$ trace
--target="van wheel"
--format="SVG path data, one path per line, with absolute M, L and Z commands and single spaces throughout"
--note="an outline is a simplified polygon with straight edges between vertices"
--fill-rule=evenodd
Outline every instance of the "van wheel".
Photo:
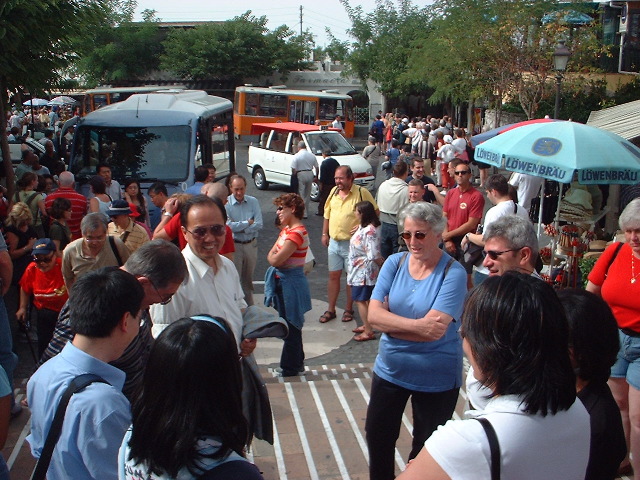
M 311 186 L 310 199 L 315 202 L 318 202 L 320 198 L 320 189 L 318 183 L 314 181 Z
M 253 173 L 253 178 L 255 186 L 260 190 L 267 190 L 270 184 L 267 182 L 265 174 L 263 168 L 257 167 Z

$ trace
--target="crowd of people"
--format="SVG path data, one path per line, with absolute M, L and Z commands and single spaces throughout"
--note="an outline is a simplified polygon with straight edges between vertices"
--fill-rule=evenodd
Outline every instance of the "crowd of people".
M 245 459 L 252 438 L 270 438 L 257 425 L 265 423 L 246 407 L 266 400 L 246 399 L 248 382 L 254 381 L 256 336 L 247 333 L 247 316 L 256 314 L 253 286 L 258 255 L 265 255 L 269 266 L 265 275 L 265 304 L 276 308 L 284 334 L 279 374 L 290 378 L 304 373 L 303 327 L 312 302 L 306 275 L 313 260 L 310 244 L 317 241 L 328 250 L 327 309 L 318 320 L 323 324 L 337 319 L 337 304 L 346 273 L 344 322 L 361 321 L 353 330 L 356 343 L 379 339 L 365 424 L 371 480 L 395 479 L 395 447 L 407 401 L 412 400 L 413 428 L 409 465 L 400 478 L 464 479 L 521 478 L 613 479 L 619 470 L 640 472 L 640 402 L 635 339 L 640 336 L 633 290 L 640 275 L 640 199 L 631 201 L 619 219 L 627 241 L 606 250 L 590 275 L 587 291 L 555 291 L 539 277 L 538 241 L 526 207 L 520 202 L 522 178 L 510 181 L 479 164 L 481 187 L 473 186 L 473 150 L 463 129 L 453 127 L 450 120 L 381 115 L 373 122 L 364 156 L 385 177 L 374 194 L 355 184 L 353 171 L 324 152 L 321 165 L 301 151 L 291 170 L 301 184 L 320 177 L 322 238 L 312 239 L 306 227 L 310 206 L 300 194 L 284 193 L 272 200 L 280 233 L 270 249 L 260 252 L 263 206 L 247 192 L 247 178 L 234 174 L 225 183 L 217 182 L 213 164 L 196 167 L 196 183 L 183 193 L 170 195 L 164 183 L 153 183 L 144 196 L 138 179 L 114 180 L 109 164 L 98 164 L 88 199 L 76 191 L 73 173 L 61 170 L 48 189 L 39 191 L 38 165 L 27 152 L 18 171 L 21 189 L 10 203 L 0 240 L 0 272 L 4 297 L 0 306 L 0 432 L 22 407 L 11 398 L 15 357 L 11 329 L 35 324 L 39 368 L 29 381 L 26 401 L 33 415 L 28 441 L 41 473 L 50 478 L 210 478 L 262 478 L 257 468 Z M 467 419 L 451 421 L 463 381 L 463 354 L 472 365 L 466 378 Z M 58 440 L 50 440 L 54 417 L 66 414 L 68 420 L 58 426 Z M 150 217 L 147 199 L 161 212 Z M 485 196 L 494 206 L 485 212 Z M 57 407 L 65 396 L 69 405 Z

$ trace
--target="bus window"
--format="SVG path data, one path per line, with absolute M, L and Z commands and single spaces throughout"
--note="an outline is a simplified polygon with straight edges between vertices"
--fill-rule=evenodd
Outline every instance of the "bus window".
M 229 151 L 228 136 L 227 132 L 228 128 L 226 125 L 214 124 L 211 130 L 211 141 L 212 155 L 211 162 L 216 168 L 216 175 L 221 177 L 230 173 Z
M 315 101 L 305 101 L 304 104 L 303 123 L 311 125 L 315 123 L 316 117 L 316 111 L 317 105 Z
M 86 95 L 83 100 L 83 106 L 85 114 L 90 112 L 93 111 L 92 105 L 91 103 L 92 97 L 88 95 Z
M 114 177 L 158 178 L 168 181 L 179 182 L 188 178 L 190 131 L 189 126 L 153 127 L 85 127 L 78 130 L 74 150 L 77 154 L 74 159 L 72 173 L 84 175 L 95 175 L 98 162 L 109 162 L 112 166 Z
M 287 134 L 274 131 L 272 137 L 270 144 L 270 149 L 279 152 L 284 152 L 285 150 L 286 140 Z
M 260 102 L 260 107 L 259 116 L 286 117 L 287 105 L 287 96 L 283 95 L 274 95 L 264 94 L 259 96 Z
M 101 94 L 99 95 L 94 95 L 93 98 L 93 105 L 95 110 L 96 110 L 108 104 L 107 95 L 105 94 Z
M 245 115 L 257 116 L 259 109 L 259 94 L 247 94 L 245 100 Z

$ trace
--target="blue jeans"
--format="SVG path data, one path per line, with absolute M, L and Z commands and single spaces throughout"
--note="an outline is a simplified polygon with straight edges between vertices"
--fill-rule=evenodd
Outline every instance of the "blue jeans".
M 279 297 L 278 306 L 278 314 L 287 321 L 289 332 L 287 336 L 284 340 L 283 349 L 281 354 L 280 365 L 283 376 L 294 376 L 304 370 L 304 355 L 302 335 L 301 330 L 296 327 L 287 320 L 286 313 L 285 304 L 282 291 L 282 283 L 278 278 L 276 281 L 276 293 Z
M 392 254 L 398 252 L 398 235 L 399 237 L 397 225 L 383 222 L 381 223 L 380 238 L 381 255 L 385 259 Z

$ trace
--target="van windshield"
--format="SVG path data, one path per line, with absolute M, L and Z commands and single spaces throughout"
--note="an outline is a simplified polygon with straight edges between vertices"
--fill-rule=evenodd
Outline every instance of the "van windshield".
M 310 151 L 316 155 L 321 155 L 324 149 L 330 149 L 332 155 L 349 155 L 357 153 L 353 146 L 339 133 L 335 132 L 306 133 L 307 141 L 309 145 Z
M 114 178 L 121 179 L 127 177 L 146 178 L 174 183 L 184 181 L 188 178 L 190 161 L 191 129 L 187 126 L 131 127 L 80 126 L 76 134 L 75 157 L 72 162 L 72 173 L 82 176 L 95 176 L 98 163 L 110 163 Z

